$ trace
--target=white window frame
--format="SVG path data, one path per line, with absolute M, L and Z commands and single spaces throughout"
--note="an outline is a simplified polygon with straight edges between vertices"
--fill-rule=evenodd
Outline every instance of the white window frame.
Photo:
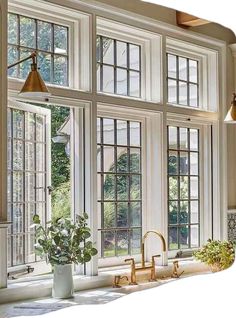
M 168 53 L 198 61 L 199 87 L 199 103 L 198 107 L 186 106 L 181 105 L 177 104 L 172 104 L 179 107 L 216 112 L 219 110 L 219 99 L 218 68 L 218 51 L 205 47 L 191 43 L 186 41 L 182 41 L 174 38 L 166 37 L 166 53 Z M 172 105 L 169 102 L 168 105 Z
M 91 56 L 90 52 L 91 42 L 86 35 L 90 33 L 90 15 L 77 11 L 59 6 L 54 4 L 44 3 L 41 9 L 37 0 L 25 0 L 23 4 L 21 0 L 11 0 L 8 8 L 8 12 L 13 13 L 48 22 L 57 24 L 68 27 L 68 57 L 69 61 L 68 68 L 68 86 L 62 86 L 49 83 L 46 85 L 49 87 L 57 87 L 61 89 L 75 89 L 83 91 L 91 91 Z M 16 81 L 22 83 L 24 80 L 16 78 L 9 78 L 9 82 Z
M 141 47 L 141 97 L 137 98 L 128 96 L 123 96 L 101 92 L 97 92 L 100 94 L 109 95 L 134 99 L 138 99 L 155 102 L 160 102 L 162 97 L 161 91 L 162 85 L 162 70 L 161 57 L 162 37 L 160 34 L 154 33 L 140 29 L 114 21 L 99 17 L 97 17 L 97 35 L 99 35 L 118 40 L 138 45 Z

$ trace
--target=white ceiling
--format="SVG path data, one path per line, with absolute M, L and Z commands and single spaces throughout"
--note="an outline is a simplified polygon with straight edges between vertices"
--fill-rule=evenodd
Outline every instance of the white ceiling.
M 236 0 L 223 0 L 225 1 L 219 0 L 215 1 L 209 0 L 141 0 L 141 1 L 153 3 L 174 9 L 185 12 L 210 21 L 218 23 L 232 30 L 236 34 Z

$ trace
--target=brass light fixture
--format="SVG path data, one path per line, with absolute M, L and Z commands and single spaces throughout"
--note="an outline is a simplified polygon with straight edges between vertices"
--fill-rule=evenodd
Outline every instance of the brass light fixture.
M 31 70 L 19 94 L 20 95 L 26 97 L 42 97 L 46 98 L 50 96 L 51 96 L 51 94 L 45 84 L 41 77 L 40 73 L 38 71 L 36 59 L 37 55 L 35 51 L 29 56 L 8 66 L 8 70 L 9 69 L 27 60 L 32 59 Z
M 231 104 L 231 106 L 226 116 L 224 121 L 227 123 L 232 124 L 236 124 L 236 93 L 233 93 Z

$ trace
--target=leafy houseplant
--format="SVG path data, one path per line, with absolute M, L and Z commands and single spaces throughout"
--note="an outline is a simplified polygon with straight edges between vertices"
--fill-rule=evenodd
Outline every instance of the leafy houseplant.
M 53 296 L 59 298 L 64 298 L 71 297 L 73 293 L 72 264 L 83 264 L 90 261 L 92 257 L 97 254 L 97 250 L 93 245 L 92 241 L 89 239 L 91 235 L 91 231 L 87 223 L 88 216 L 85 212 L 82 216 L 77 216 L 76 221 L 73 221 L 67 218 L 61 218 L 51 221 L 46 228 L 41 223 L 39 216 L 35 215 L 33 219 L 36 230 L 36 242 L 35 247 L 36 255 L 39 255 L 41 258 L 46 257 L 46 261 L 52 265 L 54 273 L 53 292 Z
M 229 267 L 233 264 L 235 255 L 235 251 L 234 249 L 235 245 L 234 243 L 230 241 L 226 241 L 214 240 L 209 239 L 206 245 L 203 245 L 203 246 L 200 250 L 193 253 L 193 255 L 196 259 L 201 261 L 210 266 L 212 271 L 214 272 L 223 270 Z

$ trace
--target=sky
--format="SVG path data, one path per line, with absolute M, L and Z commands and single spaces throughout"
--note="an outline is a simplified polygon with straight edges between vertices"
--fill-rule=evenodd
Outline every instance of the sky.
M 232 30 L 236 35 L 236 0 L 177 0 L 140 0 L 144 2 L 154 3 L 168 7 L 191 14 L 204 19 L 221 24 L 226 27 Z

